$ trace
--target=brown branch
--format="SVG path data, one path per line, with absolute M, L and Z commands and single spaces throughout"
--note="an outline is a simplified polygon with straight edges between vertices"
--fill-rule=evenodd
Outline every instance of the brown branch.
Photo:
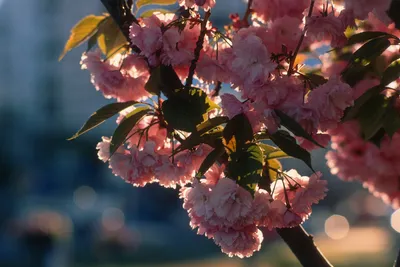
M 277 229 L 277 232 L 285 242 L 289 246 L 291 250 L 295 255 L 303 267 L 332 267 L 328 260 L 327 260 L 316 246 L 313 240 L 313 237 L 306 232 L 302 226 L 291 228 L 285 228 Z
M 206 28 L 208 20 L 211 15 L 211 11 L 209 9 L 205 14 L 205 16 L 201 24 L 201 29 L 199 37 L 197 42 L 196 43 L 196 47 L 194 53 L 194 57 L 191 63 L 188 76 L 186 80 L 186 88 L 191 87 L 193 82 L 193 79 L 195 71 L 200 55 L 201 51 L 203 48 L 204 39 L 206 34 Z
M 305 25 L 305 27 L 299 41 L 294 53 L 291 58 L 289 68 L 288 70 L 288 74 L 289 76 L 293 74 L 294 62 L 295 64 L 296 59 L 302 44 L 303 43 L 306 31 L 306 26 L 308 25 Z M 312 16 L 312 12 L 315 4 L 315 0 L 311 0 L 310 6 L 308 14 L 308 18 Z
M 252 12 L 251 5 L 252 7 L 253 0 L 248 0 L 248 3 L 246 11 L 242 20 L 247 23 L 245 24 L 248 26 L 250 25 L 248 21 L 250 16 Z

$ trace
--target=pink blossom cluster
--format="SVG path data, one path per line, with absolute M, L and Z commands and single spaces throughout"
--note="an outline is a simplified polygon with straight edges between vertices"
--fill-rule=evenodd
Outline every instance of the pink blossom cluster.
M 112 172 L 134 186 L 142 187 L 150 183 L 157 183 L 167 188 L 175 188 L 177 185 L 182 186 L 192 181 L 203 160 L 211 150 L 210 146 L 203 144 L 197 147 L 195 151 L 191 151 L 185 150 L 172 156 L 173 151 L 173 145 L 178 146 L 179 144 L 168 138 L 166 128 L 160 124 L 159 119 L 153 115 L 146 116 L 135 125 L 128 135 L 127 144 L 127 149 L 122 146 L 111 156 L 110 153 L 110 145 L 111 139 L 105 136 L 97 146 L 99 159 L 104 162 L 108 162 Z M 129 112 L 135 111 L 136 108 L 129 108 L 121 112 L 116 122 L 120 124 Z
M 89 70 L 92 84 L 107 98 L 115 98 L 118 102 L 139 101 L 151 110 L 131 129 L 123 145 L 110 155 L 111 138 L 105 137 L 97 145 L 99 159 L 108 164 L 114 174 L 134 186 L 141 187 L 151 183 L 156 183 L 167 188 L 181 187 L 180 196 L 184 201 L 183 207 L 189 214 L 191 227 L 212 240 L 229 256 L 248 257 L 260 249 L 263 237 L 260 227 L 271 229 L 297 226 L 308 218 L 312 211 L 311 207 L 326 196 L 326 184 L 318 171 L 309 177 L 300 175 L 294 170 L 277 173 L 278 178 L 267 188 L 257 188 L 253 195 L 235 181 L 225 176 L 224 167 L 226 160 L 217 161 L 205 174 L 205 178 L 195 179 L 196 173 L 212 148 L 206 144 L 196 144 L 193 149 L 176 152 L 182 141 L 189 137 L 189 133 L 173 130 L 163 118 L 162 104 L 165 96 L 153 96 L 144 89 L 153 69 L 161 65 L 171 66 L 183 83 L 188 76 L 190 66 L 196 65 L 194 76 L 211 100 L 217 99 L 209 86 L 222 84 L 230 86 L 233 92 L 221 94 L 220 99 L 221 110 L 215 110 L 206 114 L 209 118 L 218 115 L 224 115 L 232 118 L 242 112 L 246 115 L 255 133 L 263 131 L 273 134 L 282 124 L 278 113 L 284 113 L 298 122 L 306 132 L 320 144 L 325 146 L 332 140 L 334 151 L 327 153 L 328 163 L 333 173 L 346 180 L 359 180 L 375 194 L 383 198 L 395 207 L 400 206 L 399 181 L 400 169 L 396 164 L 400 157 L 395 147 L 400 140 L 400 133 L 384 140 L 380 148 L 363 141 L 358 133 L 357 122 L 341 123 L 344 112 L 364 91 L 377 83 L 376 78 L 366 79 L 352 87 L 340 78 L 340 73 L 347 65 L 346 61 L 338 60 L 334 64 L 329 56 L 322 60 L 321 73 L 324 81 L 312 86 L 305 85 L 313 83 L 294 60 L 296 55 L 304 49 L 326 43 L 333 47 L 342 47 L 347 41 L 345 34 L 347 27 L 356 27 L 356 19 L 374 18 L 374 27 L 388 31 L 387 25 L 389 21 L 385 13 L 390 1 L 356 0 L 346 0 L 334 7 L 331 1 L 311 0 L 254 0 L 248 10 L 251 14 L 243 19 L 236 15 L 231 15 L 232 23 L 225 34 L 219 31 L 208 21 L 205 25 L 204 42 L 199 49 L 199 36 L 203 34 L 201 17 L 197 11 L 201 8 L 208 11 L 216 5 L 216 0 L 178 0 L 181 10 L 190 9 L 186 14 L 156 13 L 149 17 L 141 18 L 130 26 L 129 41 L 141 53 L 124 55 L 117 54 L 106 60 L 101 58 L 100 51 L 86 52 L 81 57 L 81 68 Z M 298 143 L 307 150 L 316 149 L 315 144 L 297 136 Z M 138 109 L 136 105 L 121 112 L 116 124 L 121 124 L 129 113 Z M 171 132 L 180 135 L 173 138 Z
M 137 101 L 145 99 L 149 97 L 149 93 L 143 88 L 149 77 L 148 69 L 144 58 L 136 55 L 130 55 L 125 58 L 118 57 L 112 62 L 106 62 L 102 60 L 100 50 L 93 52 L 86 52 L 82 55 L 81 64 L 82 69 L 88 69 L 91 74 L 91 81 L 97 90 L 102 92 L 105 98 L 115 98 L 120 102 L 124 102 L 133 100 Z
M 172 158 L 170 156 L 172 152 L 171 146 L 165 146 L 159 149 L 154 141 L 146 141 L 139 149 L 136 145 L 132 145 L 127 149 L 121 146 L 111 157 L 110 152 L 110 138 L 103 137 L 103 140 L 97 146 L 99 159 L 109 163 L 109 167 L 116 176 L 120 176 L 122 179 L 136 187 L 142 187 L 150 183 L 157 183 L 167 188 L 176 188 L 177 185 L 182 186 L 192 181 L 201 163 L 210 150 L 206 145 L 202 145 L 194 151 L 186 151 L 179 153 Z
M 342 124 L 328 133 L 332 136 L 332 147 L 333 151 L 329 151 L 326 155 L 327 163 L 331 170 L 331 173 L 346 181 L 360 181 L 373 194 L 382 199 L 387 203 L 391 205 L 396 209 L 400 208 L 400 165 L 399 167 L 400 155 L 399 149 L 400 145 L 400 133 L 395 133 L 392 138 L 385 136 L 379 147 L 369 142 L 364 141 L 360 135 L 359 123 L 355 121 L 351 121 Z
M 198 7 L 202 7 L 203 9 L 207 10 L 214 7 L 216 3 L 216 0 L 178 0 L 178 1 L 181 6 L 185 6 L 187 8 L 193 8 L 197 10 Z
M 279 128 L 280 122 L 274 110 L 277 109 L 292 117 L 300 123 L 307 132 L 323 145 L 327 145 L 329 141 L 329 137 L 326 133 L 327 130 L 335 128 L 339 123 L 344 114 L 344 110 L 353 104 L 354 100 L 354 90 L 347 84 L 341 81 L 338 77 L 334 76 L 329 79 L 327 83 L 319 86 L 306 95 L 304 87 L 301 81 L 297 77 L 278 76 L 267 81 L 261 86 L 243 90 L 243 95 L 250 100 L 243 103 L 232 95 L 222 95 L 222 105 L 226 114 L 231 117 L 242 112 L 246 114 L 252 124 L 254 130 L 258 131 L 266 127 L 271 134 Z M 304 148 L 311 150 L 317 147 L 307 140 L 299 139 Z
M 179 67 L 188 66 L 193 58 L 197 40 L 200 33 L 200 27 L 199 23 L 183 25 L 179 23 L 172 23 L 177 21 L 177 17 L 172 14 L 168 14 L 155 13 L 155 14 L 142 20 L 140 25 L 133 23 L 130 29 L 130 36 L 132 43 L 141 49 L 141 54 L 147 58 L 152 66 L 156 66 L 161 63 L 165 65 L 171 65 L 175 67 Z
M 190 224 L 193 229 L 197 228 L 197 233 L 213 239 L 216 244 L 221 247 L 222 251 L 230 256 L 249 257 L 256 251 L 260 250 L 263 234 L 258 227 L 266 227 L 271 230 L 275 228 L 295 227 L 302 223 L 311 213 L 311 205 L 319 202 L 327 194 L 326 181 L 320 180 L 321 174 L 317 173 L 309 177 L 301 176 L 294 170 L 282 173 L 282 178 L 277 180 L 271 185 L 270 194 L 266 190 L 258 189 L 253 198 L 250 193 L 240 186 L 233 180 L 224 176 L 222 167 L 215 165 L 205 174 L 206 178 L 199 181 L 194 181 L 191 186 L 182 188 L 180 195 L 184 202 L 183 207 L 188 212 L 190 219 Z
M 370 13 L 372 13 L 382 21 L 389 25 L 390 19 L 385 11 L 388 11 L 392 1 L 390 0 L 374 1 L 376 0 L 345 0 L 344 3 L 345 11 L 349 13 L 354 19 L 358 19 L 363 20 L 367 19 Z

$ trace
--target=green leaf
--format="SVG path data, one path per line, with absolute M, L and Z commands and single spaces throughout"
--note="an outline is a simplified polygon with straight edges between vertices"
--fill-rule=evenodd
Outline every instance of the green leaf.
M 392 107 L 388 108 L 385 114 L 383 121 L 383 127 L 386 133 L 391 137 L 397 132 L 399 131 L 400 127 L 400 115 L 398 111 L 395 107 L 391 106 Z
M 228 162 L 227 170 L 228 172 L 228 177 L 234 180 L 241 186 L 247 190 L 253 195 L 256 187 L 262 177 L 263 169 L 263 154 L 261 149 L 257 144 L 250 143 L 243 146 L 242 149 L 235 152 L 231 154 L 231 161 Z
M 282 169 L 282 165 L 281 164 L 277 159 L 290 157 L 287 154 L 278 148 L 267 144 L 262 143 L 258 143 L 258 144 L 263 151 L 265 162 L 264 176 L 268 176 L 266 177 L 262 177 L 269 179 L 268 184 L 269 187 L 269 183 L 276 180 L 278 173 L 272 169 L 280 170 Z M 265 184 L 263 184 L 263 186 L 268 186 Z
M 219 146 L 209 153 L 202 163 L 196 175 L 197 178 L 200 178 L 204 176 L 204 175 L 219 158 L 223 155 L 225 151 L 223 146 L 221 145 Z
M 136 124 L 146 115 L 152 110 L 148 107 L 141 107 L 136 109 L 127 115 L 121 122 L 115 131 L 112 137 L 110 145 L 110 155 L 112 156 L 119 147 L 125 142 L 128 135 Z
M 162 87 L 161 80 L 160 67 L 155 67 L 157 68 L 152 69 L 150 76 L 148 80 L 145 85 L 145 90 L 150 93 L 154 95 L 158 95 L 158 97 L 161 93 Z
M 137 9 L 138 9 L 146 5 L 172 5 L 176 3 L 176 0 L 137 0 L 136 3 L 136 5 Z
M 140 16 L 142 18 L 146 18 L 151 16 L 155 13 L 158 12 L 162 14 L 174 13 L 169 10 L 163 9 L 149 9 L 151 10 L 147 10 L 141 13 Z
M 265 140 L 270 140 L 270 135 L 268 133 L 264 132 L 259 132 L 254 135 L 254 139 L 258 141 Z
M 386 32 L 372 31 L 365 31 L 351 36 L 348 41 L 347 44 L 348 45 L 352 45 L 358 43 L 363 43 L 369 40 L 374 39 L 381 37 L 390 38 L 398 38 Z
M 371 67 L 370 65 L 364 66 L 360 64 L 351 64 L 341 73 L 342 77 L 342 80 L 348 84 L 353 87 L 354 86 L 361 80 L 365 77 L 367 73 L 371 72 Z
M 87 50 L 86 50 L 87 52 L 91 50 L 97 43 L 97 33 L 95 34 L 89 38 L 87 46 Z
M 165 96 L 170 97 L 172 96 L 184 86 L 174 70 L 171 66 L 160 65 L 159 67 L 154 68 L 151 72 L 150 77 L 144 88 L 150 93 L 156 95 L 160 95 L 161 91 Z
M 97 40 L 99 47 L 107 59 L 119 51 L 127 47 L 128 43 L 127 39 L 121 31 L 119 27 L 111 17 L 108 17 L 99 27 L 97 34 Z
M 269 159 L 271 160 L 266 160 L 266 164 L 268 169 L 268 173 L 270 181 L 272 182 L 276 180 L 278 176 L 278 174 L 276 170 L 282 170 L 282 166 L 280 162 L 276 159 Z
M 388 15 L 395 24 L 395 27 L 398 29 L 400 29 L 400 12 L 399 14 L 400 6 L 400 1 L 396 0 L 393 0 L 389 9 L 387 12 Z
M 194 132 L 184 140 L 183 140 L 178 148 L 176 148 L 173 154 L 174 155 L 184 150 L 189 150 L 200 144 L 204 143 L 209 145 L 212 147 L 217 147 L 221 142 L 220 140 L 222 137 L 223 128 L 220 126 L 218 126 L 214 128 L 207 131 L 198 132 Z
M 200 135 L 209 131 L 216 127 L 226 123 L 229 121 L 229 118 L 225 116 L 218 116 L 220 117 L 216 117 L 209 119 L 201 124 L 199 124 L 196 128 L 197 131 Z
M 272 152 L 267 155 L 267 159 L 277 159 L 288 158 L 289 156 L 289 155 L 285 153 L 285 152 L 281 150 L 277 150 L 277 151 Z
M 385 86 L 398 79 L 399 79 L 400 75 L 400 60 L 395 60 L 397 61 L 392 62 L 384 72 L 382 76 L 381 83 L 381 84 Z
M 253 132 L 252 127 L 247 117 L 244 113 L 241 113 L 232 118 L 227 124 L 224 130 L 223 135 L 223 142 L 225 146 L 228 151 L 228 155 L 230 152 L 234 152 L 241 149 L 245 144 L 250 142 L 253 138 Z
M 283 125 L 295 135 L 299 137 L 301 137 L 305 139 L 322 148 L 324 148 L 324 147 L 315 141 L 310 134 L 307 133 L 299 123 L 289 116 L 287 115 L 283 112 L 277 109 L 274 110 L 276 114 L 280 119 L 281 125 Z
M 310 168 L 310 169 L 314 171 L 312 167 L 311 160 L 311 156 L 309 152 L 297 144 L 295 138 L 291 136 L 288 132 L 282 130 L 278 130 L 278 131 L 271 135 L 271 140 L 283 151 L 288 155 L 301 160 L 307 164 Z
M 342 122 L 348 121 L 357 118 L 361 109 L 370 99 L 375 97 L 379 95 L 383 90 L 383 87 L 379 85 L 371 88 L 368 90 L 355 101 L 354 105 L 346 110 L 345 113 L 344 117 L 342 118 Z
M 213 142 L 217 139 L 221 137 L 223 129 L 220 125 L 225 123 L 229 121 L 229 118 L 224 116 L 212 118 L 206 121 L 201 124 L 197 125 L 196 130 L 190 136 L 185 139 L 177 149 L 178 153 L 179 152 L 186 149 L 191 149 L 196 146 L 202 143 L 208 143 Z
M 221 144 L 222 144 L 223 127 L 222 126 L 218 126 L 205 134 L 202 135 L 202 143 L 208 144 L 210 146 L 215 148 Z
M 99 26 L 103 21 L 103 20 L 107 18 L 106 16 L 101 16 L 89 15 L 81 20 L 71 29 L 71 33 L 69 38 L 65 46 L 63 51 L 59 58 L 60 61 L 64 57 L 67 52 L 80 45 L 97 32 Z
M 357 62 L 361 63 L 364 61 L 369 62 L 371 61 L 383 53 L 391 44 L 387 37 L 381 37 L 372 40 L 368 42 L 361 47 L 353 54 L 352 59 L 353 62 Z
M 320 75 L 313 73 L 309 73 L 307 74 L 301 74 L 300 78 L 301 77 L 309 84 L 310 88 L 311 89 L 315 89 L 315 88 L 324 84 L 328 81 L 327 79 Z
M 284 152 L 278 148 L 267 144 L 262 143 L 258 143 L 258 144 L 263 151 L 263 153 L 266 159 L 273 159 L 288 158 L 289 156 Z
M 112 103 L 105 106 L 94 112 L 88 120 L 82 127 L 79 131 L 70 138 L 67 140 L 71 140 L 75 139 L 81 135 L 93 129 L 101 124 L 108 119 L 119 113 L 121 111 L 133 105 L 139 103 L 135 101 L 128 101 L 130 102 L 118 103 Z
M 264 155 L 268 155 L 270 153 L 277 151 L 279 151 L 279 148 L 263 143 L 257 143 L 257 144 L 262 150 L 264 154 Z
M 169 97 L 162 105 L 162 109 L 164 116 L 164 118 L 170 127 L 174 129 L 181 130 L 188 132 L 196 132 L 196 126 L 200 124 L 204 121 L 204 116 L 213 106 L 212 102 L 204 91 L 196 88 L 192 88 L 183 90 L 182 90 Z
M 387 101 L 384 95 L 380 94 L 368 100 L 365 104 L 360 110 L 359 116 L 359 120 L 362 133 L 365 140 L 369 140 L 374 137 L 383 126 L 383 119 L 385 115 L 387 108 Z

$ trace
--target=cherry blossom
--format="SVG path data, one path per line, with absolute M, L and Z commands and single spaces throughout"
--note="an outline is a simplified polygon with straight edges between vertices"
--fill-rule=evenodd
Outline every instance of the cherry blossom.
M 273 0 L 269 1 L 261 0 L 254 0 L 252 5 L 252 9 L 255 10 L 255 17 L 263 21 L 274 20 L 286 16 L 293 17 L 301 19 L 305 10 L 309 5 L 309 0 L 290 1 L 292 0 Z
M 201 7 L 206 10 L 207 10 L 214 7 L 216 3 L 216 0 L 178 0 L 178 3 L 182 6 L 184 6 L 188 8 L 197 7 Z
M 344 31 L 346 30 L 345 26 L 343 22 L 340 18 L 335 16 L 333 12 L 326 15 L 307 17 L 306 23 L 307 35 L 308 38 L 311 38 L 317 41 L 329 40 L 332 47 L 340 47 L 346 44 L 347 40 L 346 36 L 344 35 Z
M 335 127 L 343 116 L 345 108 L 346 108 L 352 105 L 354 100 L 353 95 L 353 90 L 348 84 L 344 83 L 337 77 L 333 76 L 328 81 L 328 82 L 320 86 L 315 89 L 309 94 L 307 106 L 308 106 L 317 111 L 319 115 L 319 128 L 323 131 L 330 129 Z
M 251 85 L 259 81 L 264 81 L 277 65 L 270 60 L 271 55 L 261 36 L 267 32 L 261 28 L 255 28 L 251 27 L 242 29 L 234 36 L 232 46 L 232 60 L 230 68 L 232 72 L 236 75 L 238 79 L 237 84 Z M 251 50 L 247 49 L 252 46 Z
M 141 100 L 148 97 L 149 93 L 143 89 L 148 77 L 148 76 L 143 69 L 142 59 L 135 60 L 139 67 L 136 69 L 135 65 L 131 64 L 129 69 L 122 69 L 118 66 L 113 65 L 108 62 L 104 62 L 101 58 L 100 51 L 94 52 L 87 52 L 82 55 L 81 64 L 82 69 L 88 69 L 91 74 L 91 81 L 97 90 L 102 92 L 106 98 L 116 98 L 118 101 L 123 102 L 133 100 Z
M 180 7 L 176 14 L 155 12 L 150 16 L 136 19 L 129 28 L 130 49 L 107 58 L 98 50 L 83 52 L 80 68 L 89 70 L 92 84 L 106 98 L 113 98 L 118 102 L 136 101 L 121 111 L 118 103 L 113 111 L 102 116 L 120 115 L 116 121 L 119 126 L 135 111 L 148 111 L 124 133 L 124 142 L 111 154 L 111 138 L 105 137 L 97 144 L 98 158 L 109 166 L 113 174 L 137 188 L 153 183 L 168 188 L 177 188 L 192 229 L 212 240 L 230 257 L 248 258 L 260 249 L 264 238 L 261 228 L 274 229 L 297 227 L 310 217 L 314 204 L 318 204 L 327 194 L 327 181 L 323 180 L 321 172 L 316 172 L 304 177 L 295 170 L 275 170 L 265 163 L 269 158 L 262 142 L 269 137 L 273 140 L 274 134 L 280 129 L 294 135 L 298 145 L 310 151 L 318 148 L 317 143 L 327 147 L 330 141 L 333 149 L 326 154 L 327 164 L 333 174 L 346 181 L 358 181 L 373 194 L 396 208 L 400 208 L 400 149 L 400 130 L 392 136 L 384 135 L 379 147 L 363 139 L 359 122 L 355 120 L 343 122 L 344 111 L 369 89 L 380 84 L 383 71 L 399 53 L 395 38 L 399 33 L 386 15 L 391 0 L 345 0 L 333 5 L 332 1 L 288 0 L 254 0 L 249 2 L 243 17 L 238 14 L 230 14 L 231 23 L 223 28 L 214 27 L 202 11 L 212 11 L 217 0 L 177 0 Z M 346 35 L 364 31 L 368 28 L 393 34 L 391 45 L 376 62 L 365 62 L 370 67 L 362 78 L 351 81 L 342 72 L 354 64 L 346 55 L 355 51 L 363 44 L 348 45 Z M 199 104 L 194 101 L 189 103 L 203 108 L 200 118 L 204 124 L 193 125 L 193 130 L 182 131 L 185 127 L 174 128 L 173 120 L 190 118 L 191 106 L 170 118 L 165 103 L 175 97 L 181 101 L 179 94 L 191 87 L 196 87 L 204 93 Z M 263 147 L 257 174 L 261 174 L 250 188 L 245 175 L 235 179 L 235 163 L 247 168 L 246 161 L 236 161 L 235 157 L 247 149 L 248 144 Z M 254 134 L 246 139 L 246 147 L 240 147 L 240 134 L 234 136 L 232 143 L 236 142 L 234 149 L 224 147 L 226 135 L 224 128 L 240 113 L 250 124 Z M 162 73 L 163 67 L 176 74 L 179 80 L 171 88 Z M 395 97 L 397 83 L 393 82 L 393 87 L 383 93 L 387 97 Z M 320 60 L 317 66 L 312 66 L 302 59 L 307 56 Z M 208 127 L 207 122 L 222 116 L 222 123 Z M 276 180 L 265 176 L 265 171 L 276 171 Z M 335 49 L 321 55 L 319 51 L 327 46 Z M 313 82 L 310 75 L 320 75 L 321 82 Z M 393 106 L 400 110 L 400 97 Z M 293 121 L 288 124 L 283 115 L 290 117 Z M 285 147 L 276 142 L 286 153 Z
M 226 253 L 230 257 L 234 256 L 238 256 L 240 258 L 248 257 L 252 256 L 254 252 L 260 250 L 263 239 L 263 235 L 261 231 L 253 225 L 244 228 L 239 231 L 232 229 L 225 231 L 219 231 L 214 235 L 214 239 L 215 243 L 221 247 L 222 252 Z

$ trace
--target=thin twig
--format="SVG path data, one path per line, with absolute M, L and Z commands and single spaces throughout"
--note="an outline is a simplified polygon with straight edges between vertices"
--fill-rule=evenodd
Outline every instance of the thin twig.
M 200 55 L 202 48 L 203 50 L 203 45 L 206 32 L 206 28 L 208 20 L 211 15 L 211 11 L 209 9 L 205 14 L 205 16 L 201 24 L 201 29 L 199 37 L 197 42 L 196 43 L 196 47 L 194 53 L 194 57 L 192 61 L 189 69 L 189 73 L 186 82 L 186 88 L 191 87 L 193 82 L 193 79 L 195 71 Z
M 308 25 L 305 25 L 305 26 L 299 41 L 294 53 L 291 58 L 289 67 L 288 72 L 288 74 L 289 76 L 293 74 L 294 62 L 295 64 L 296 59 L 302 44 L 303 43 L 306 32 L 306 26 Z M 315 4 L 315 0 L 311 0 L 308 16 L 306 17 L 310 18 L 312 16 L 312 12 Z

